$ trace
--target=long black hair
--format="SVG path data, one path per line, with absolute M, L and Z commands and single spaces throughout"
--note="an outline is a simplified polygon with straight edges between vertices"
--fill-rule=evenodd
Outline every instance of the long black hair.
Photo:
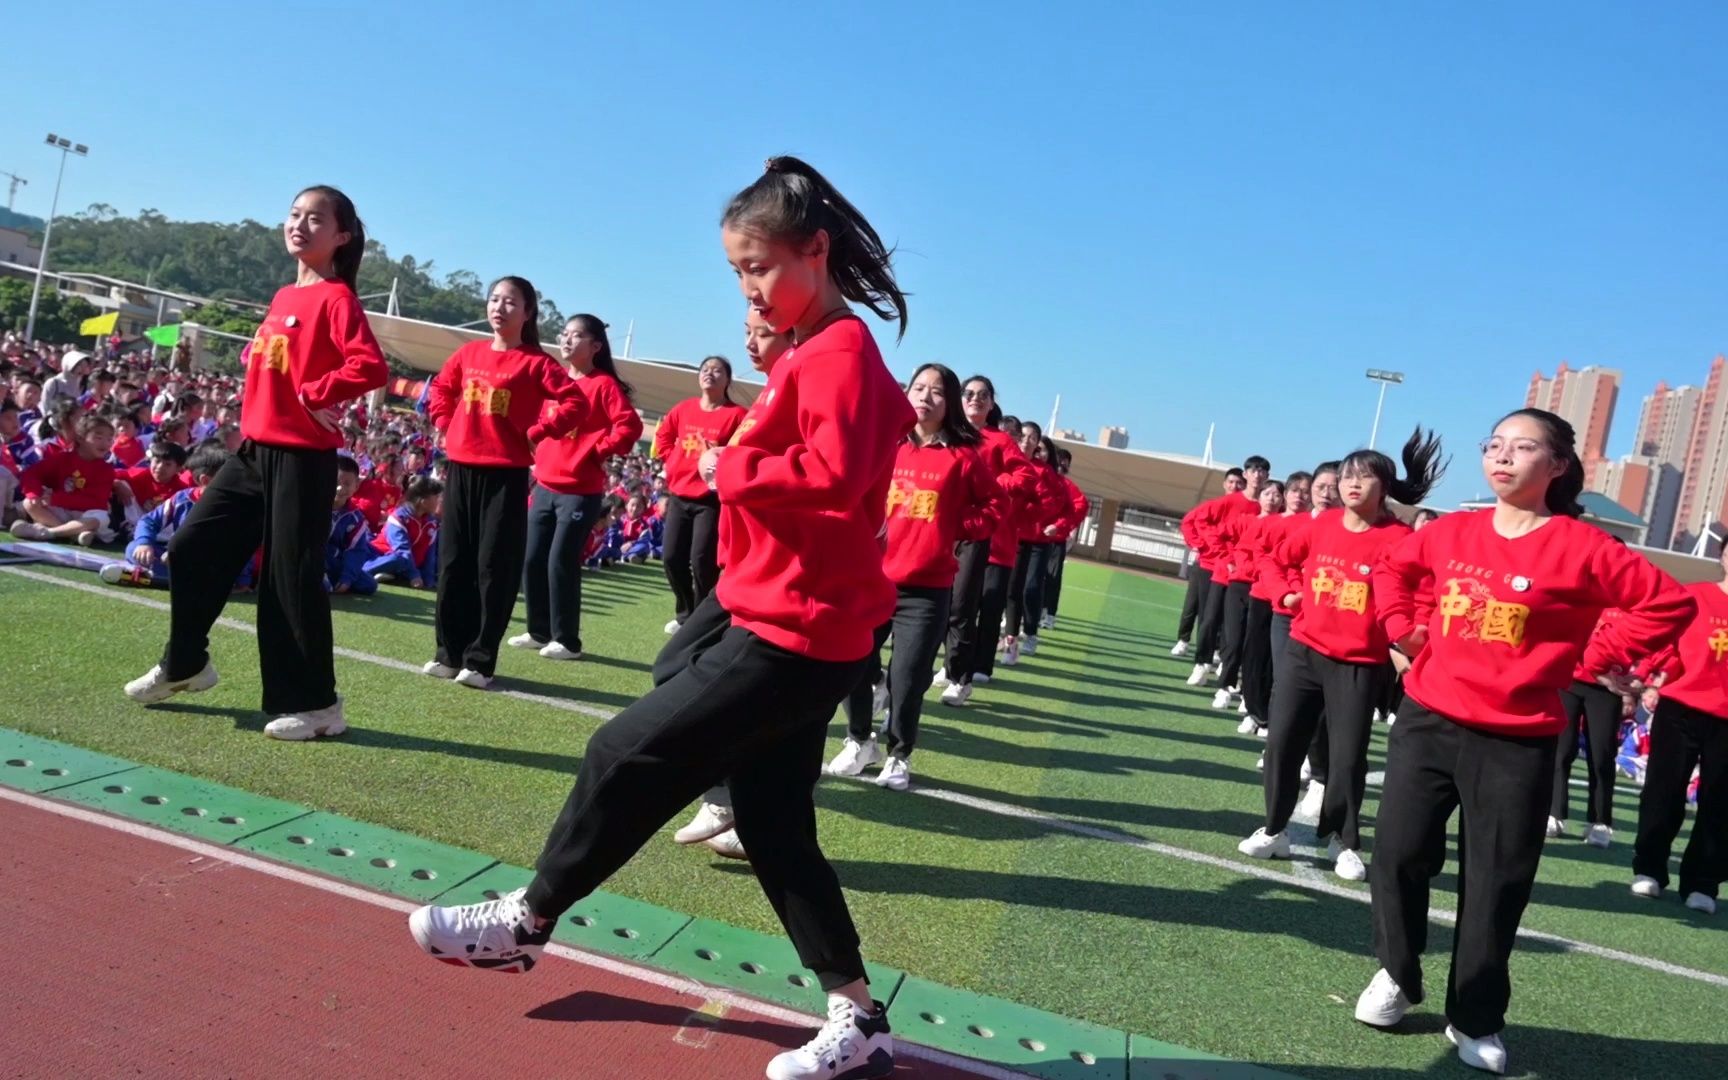
M 733 369 L 729 359 L 722 355 L 714 354 L 705 357 L 698 366 L 698 371 L 710 362 L 717 362 L 723 369 L 727 379 L 727 384 L 722 396 L 725 403 L 729 405 L 736 404 L 731 397 L 730 392 L 733 380 Z
M 1398 466 L 1386 455 L 1374 450 L 1359 449 L 1346 456 L 1339 465 L 1338 474 L 1340 478 L 1350 472 L 1366 472 L 1380 480 L 1385 498 L 1413 507 L 1419 504 L 1437 484 L 1444 474 L 1449 461 L 1441 456 L 1441 440 L 1437 434 L 1417 426 L 1401 450 L 1404 478 L 1398 477 Z
M 366 245 L 366 236 L 364 226 L 351 199 L 339 189 L 328 185 L 313 185 L 302 190 L 299 195 L 317 194 L 326 198 L 334 209 L 337 229 L 350 234 L 349 240 L 337 249 L 333 257 L 333 270 L 353 291 L 358 292 L 358 273 Z
M 505 275 L 495 280 L 488 289 L 488 297 L 500 284 L 508 284 L 517 290 L 523 299 L 526 311 L 526 315 L 520 337 L 524 346 L 532 346 L 536 350 L 542 350 L 542 345 L 539 332 L 540 308 L 538 294 L 533 285 L 524 277 L 513 275 Z
M 1039 440 L 1046 454 L 1045 464 L 1054 470 L 1058 469 L 1058 450 L 1052 437 L 1044 434 Z
M 921 365 L 913 374 L 907 385 L 908 391 L 924 372 L 933 370 L 938 373 L 945 407 L 941 430 L 941 436 L 946 445 L 953 447 L 974 447 L 981 444 L 982 438 L 960 406 L 960 382 L 955 372 L 943 364 L 932 362 Z
M 821 231 L 827 234 L 829 245 L 827 267 L 830 276 L 846 300 L 863 304 L 880 318 L 897 321 L 903 339 L 908 316 L 906 296 L 896 282 L 892 267 L 892 253 L 863 215 L 814 168 L 797 157 L 782 155 L 766 159 L 764 174 L 733 197 L 722 214 L 721 225 L 741 231 L 756 231 L 769 238 L 804 247 Z
M 1564 463 L 1565 468 L 1561 475 L 1551 481 L 1545 493 L 1545 505 L 1551 513 L 1575 518 L 1581 516 L 1584 511 L 1578 500 L 1583 490 L 1585 479 L 1584 467 L 1576 449 L 1576 439 L 1574 427 L 1563 418 L 1549 411 L 1533 408 L 1524 408 L 1508 414 L 1496 423 L 1495 427 L 1515 417 L 1528 417 L 1543 427 L 1547 447 L 1556 459 Z
M 997 392 L 992 380 L 987 376 L 980 374 L 976 374 L 965 380 L 964 386 L 968 386 L 974 383 L 981 383 L 988 389 L 992 402 L 992 406 L 986 417 L 986 425 L 992 428 L 1000 428 L 1003 418 L 1003 412 L 997 400 Z
M 581 313 L 571 316 L 566 322 L 579 322 L 585 335 L 598 340 L 599 348 L 592 359 L 593 368 L 610 376 L 617 382 L 627 400 L 633 400 L 633 387 L 621 377 L 617 370 L 607 331 L 607 324 L 593 314 Z

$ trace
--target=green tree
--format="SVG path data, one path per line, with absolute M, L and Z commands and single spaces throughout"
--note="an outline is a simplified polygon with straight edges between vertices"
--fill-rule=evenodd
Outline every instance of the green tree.
M 80 297 L 63 297 L 46 282 L 39 301 L 34 334 L 38 340 L 61 344 L 79 341 L 79 323 L 100 313 L 98 309 Z M 0 326 L 23 332 L 27 323 L 33 281 L 19 278 L 0 278 Z

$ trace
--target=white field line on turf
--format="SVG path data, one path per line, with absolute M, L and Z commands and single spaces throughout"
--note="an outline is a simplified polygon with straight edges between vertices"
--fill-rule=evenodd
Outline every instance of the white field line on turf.
M 1246 862 L 1190 850 L 1145 839 L 1114 830 L 1049 815 L 1003 803 L 918 784 L 910 793 L 998 815 L 1028 821 L 1073 834 L 1124 845 L 1156 854 L 1366 904 L 1371 899 L 1367 891 L 1332 883 L 1322 872 L 1313 880 Z M 1727 988 L 1728 977 L 1534 930 L 1520 929 L 1518 936 L 1559 946 L 1563 949 Z M 161 602 L 110 589 L 1 565 L 0 572 L 156 608 L 168 607 Z M 501 691 L 510 696 L 609 719 L 612 713 L 579 706 L 561 699 L 510 691 Z M 338 648 L 337 654 L 386 667 L 420 674 L 412 664 Z M 1437 922 L 1455 923 L 1455 911 L 1431 908 L 1430 917 Z M 224 618 L 220 624 L 255 634 L 253 625 Z
M 289 882 L 405 914 L 420 906 L 413 901 L 368 890 L 228 848 L 157 828 L 153 826 L 0 786 L 0 799 L 175 848 Z M 736 1009 L 797 1026 L 811 1026 L 818 1019 L 811 1015 L 707 985 L 691 979 L 552 942 L 544 950 L 565 959 L 705 1001 L 718 1001 Z M 915 1058 L 994 1080 L 1017 1080 L 1025 1074 L 905 1041 L 897 1041 L 898 1056 Z
M 1181 605 L 1173 605 L 1139 598 L 1114 595 L 1105 591 L 1081 586 L 1064 584 L 1063 589 L 1067 591 L 1085 593 L 1094 595 L 1107 596 L 1113 601 L 1132 603 L 1172 611 L 1181 612 Z

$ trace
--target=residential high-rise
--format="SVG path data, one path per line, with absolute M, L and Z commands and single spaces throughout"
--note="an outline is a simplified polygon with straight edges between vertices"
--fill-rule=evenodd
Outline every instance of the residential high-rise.
M 1680 499 L 1676 520 L 1675 547 L 1690 547 L 1711 528 L 1719 539 L 1723 531 L 1715 528 L 1728 510 L 1728 384 L 1728 361 L 1719 355 L 1713 360 L 1697 409 L 1688 445 Z
M 1098 445 L 1114 449 L 1126 449 L 1129 444 L 1129 433 L 1124 427 L 1108 426 L 1101 429 L 1098 438 Z
M 1606 495 L 1628 510 L 1644 519 L 1648 527 L 1644 543 L 1653 547 L 1667 547 L 1671 541 L 1682 487 L 1682 474 L 1678 467 L 1650 456 L 1627 455 L 1614 462 L 1602 462 L 1596 473 L 1594 490 Z
M 1668 387 L 1665 382 L 1659 382 L 1652 393 L 1644 398 L 1633 451 L 1634 455 L 1647 457 L 1683 470 L 1689 453 L 1691 436 L 1704 392 L 1695 386 Z
M 1526 406 L 1545 409 L 1566 419 L 1575 429 L 1577 450 L 1585 465 L 1587 479 L 1593 478 L 1595 472 L 1606 459 L 1607 442 L 1622 375 L 1621 371 L 1590 366 L 1573 371 L 1563 361 L 1552 378 L 1545 377 L 1539 371 L 1533 374 L 1527 393 Z

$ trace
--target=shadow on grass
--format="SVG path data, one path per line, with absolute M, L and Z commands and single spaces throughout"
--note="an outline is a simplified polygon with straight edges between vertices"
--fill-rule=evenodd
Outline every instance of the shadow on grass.
M 357 746 L 435 754 L 539 769 L 574 778 L 582 761 L 581 755 L 498 747 L 423 736 L 369 727 L 351 727 L 339 738 L 342 742 Z
M 634 703 L 643 695 L 622 694 L 588 687 L 546 682 L 511 673 L 500 673 L 495 684 L 498 688 L 515 690 L 597 707 L 610 707 L 617 711 Z M 587 662 L 585 653 L 583 660 L 571 662 L 578 665 Z

